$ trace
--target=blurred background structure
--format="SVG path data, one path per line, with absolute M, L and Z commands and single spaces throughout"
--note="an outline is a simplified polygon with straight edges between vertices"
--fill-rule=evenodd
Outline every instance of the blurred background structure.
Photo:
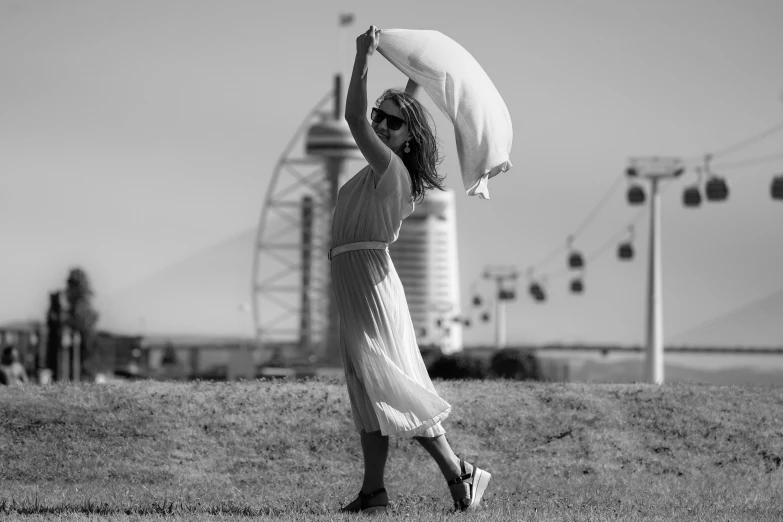
M 461 312 L 460 278 L 458 262 L 457 228 L 454 191 L 429 191 L 424 200 L 416 205 L 414 211 L 402 224 L 398 240 L 390 245 L 390 255 L 404 288 L 418 343 L 425 346 L 433 346 L 447 354 L 463 350 L 462 329 L 467 320 Z
M 252 301 L 255 333 L 262 347 L 274 343 L 286 343 L 296 345 L 300 353 L 312 362 L 337 366 L 341 365 L 338 349 L 339 319 L 332 291 L 328 252 L 331 247 L 331 222 L 339 188 L 344 181 L 348 161 L 362 159 L 343 116 L 342 77 L 337 74 L 331 91 L 315 108 L 300 126 L 278 162 L 264 200 L 257 236 L 253 273 Z
M 486 354 L 504 347 L 536 351 L 537 357 L 567 362 L 572 380 L 643 379 L 648 268 L 650 191 L 626 171 L 638 154 L 678 157 L 685 171 L 660 189 L 662 345 L 666 383 L 686 376 L 767 382 L 783 374 L 783 283 L 780 277 L 783 249 L 779 231 L 783 208 L 783 107 L 780 103 L 783 3 L 661 0 L 650 4 L 604 0 L 550 4 L 489 0 L 480 5 L 452 2 L 448 19 L 440 6 L 400 0 L 397 9 L 354 1 L 336 21 L 333 5 L 314 1 L 301 4 L 232 3 L 225 9 L 201 0 L 183 6 L 144 0 L 128 3 L 0 1 L 0 64 L 8 79 L 0 91 L 0 235 L 0 329 L 4 345 L 19 344 L 31 376 L 43 367 L 63 377 L 92 372 L 83 348 L 112 344 L 155 374 L 230 374 L 227 367 L 252 355 L 257 370 L 284 367 L 298 371 L 327 361 L 331 319 L 325 251 L 335 158 L 314 150 L 343 132 L 335 125 L 335 76 L 346 78 L 354 37 L 371 25 L 408 28 L 414 9 L 419 27 L 438 29 L 458 41 L 478 59 L 504 97 L 515 125 L 514 170 L 492 179 L 492 201 L 463 197 L 449 122 L 429 103 L 446 158 L 441 166 L 454 197 L 456 264 L 439 274 L 457 272 L 456 289 L 444 284 L 427 314 L 421 314 L 420 286 L 409 290 L 423 347 Z M 95 316 L 68 304 L 62 278 L 71 267 L 81 267 L 92 276 Z M 399 72 L 376 56 L 368 80 L 369 102 L 386 87 L 405 85 Z M 60 314 L 77 313 L 50 332 L 46 317 L 54 292 L 63 292 Z M 339 171 L 348 176 L 363 166 L 349 154 Z M 495 267 L 503 267 L 509 278 L 484 277 Z M 118 375 L 126 371 L 126 355 L 116 354 Z M 76 325 L 94 337 L 67 330 Z

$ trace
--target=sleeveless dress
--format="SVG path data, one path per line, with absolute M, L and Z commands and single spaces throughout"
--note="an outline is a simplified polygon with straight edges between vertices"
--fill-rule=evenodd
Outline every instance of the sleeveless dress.
M 387 250 L 364 249 L 344 252 L 331 259 L 332 282 L 340 317 L 340 348 L 355 427 L 358 432 L 372 432 L 380 430 L 383 435 L 434 437 L 446 433 L 439 423 L 449 415 L 451 407 L 437 393 L 429 377 L 418 347 L 402 284 Z M 359 241 L 380 241 L 391 243 L 397 239 L 402 222 L 413 210 L 411 181 L 405 164 L 392 152 L 390 162 L 385 172 L 379 175 L 368 165 L 343 185 L 339 191 L 332 224 L 332 247 Z

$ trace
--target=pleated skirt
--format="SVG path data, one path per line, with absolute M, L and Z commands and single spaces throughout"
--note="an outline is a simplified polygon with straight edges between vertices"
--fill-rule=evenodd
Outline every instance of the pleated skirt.
M 451 408 L 437 393 L 430 379 L 420 353 L 402 284 L 387 251 L 374 249 L 345 252 L 334 257 L 331 262 L 332 283 L 340 316 L 340 347 L 355 428 L 359 432 L 380 432 L 384 435 L 432 437 L 446 433 L 440 423 L 449 415 Z

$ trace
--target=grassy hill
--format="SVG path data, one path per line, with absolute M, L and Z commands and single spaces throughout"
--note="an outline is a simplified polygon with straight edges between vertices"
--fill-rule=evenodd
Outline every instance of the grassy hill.
M 233 383 L 182 383 L 140 382 L 100 385 L 63 385 L 0 388 L 0 515 L 38 519 L 66 516 L 70 520 L 87 520 L 92 512 L 110 520 L 145 519 L 210 520 L 258 516 L 280 520 L 345 520 L 353 517 L 334 515 L 339 505 L 355 497 L 361 482 L 362 459 L 344 384 L 333 380 L 291 382 L 282 380 Z M 454 451 L 494 474 L 481 510 L 474 518 L 481 520 L 705 520 L 783 520 L 783 387 L 748 387 L 552 384 L 493 381 L 436 381 L 436 386 L 454 411 L 444 424 Z M 452 520 L 450 496 L 435 464 L 415 442 L 393 438 L 386 478 L 394 515 L 411 515 L 413 520 Z

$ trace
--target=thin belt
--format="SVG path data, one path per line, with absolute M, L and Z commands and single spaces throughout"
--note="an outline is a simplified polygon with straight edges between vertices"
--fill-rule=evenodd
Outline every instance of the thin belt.
M 342 253 L 349 251 L 364 249 L 388 249 L 388 243 L 377 241 L 361 241 L 344 244 L 329 250 L 328 257 L 329 260 Z

